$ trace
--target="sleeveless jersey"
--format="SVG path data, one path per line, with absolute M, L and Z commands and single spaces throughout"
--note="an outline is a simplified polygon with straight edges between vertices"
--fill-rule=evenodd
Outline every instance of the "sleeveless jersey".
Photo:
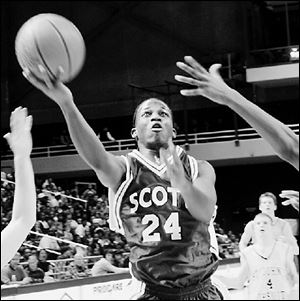
M 126 174 L 116 193 L 109 192 L 109 208 L 110 212 L 109 223 L 112 230 L 122 233 L 126 238 L 131 250 L 130 255 L 131 271 L 134 277 L 148 285 L 156 285 L 181 288 L 199 283 L 210 277 L 217 268 L 218 263 L 217 246 L 211 246 L 210 230 L 212 223 L 204 223 L 197 220 L 190 214 L 185 205 L 184 199 L 176 188 L 172 187 L 170 181 L 165 178 L 167 168 L 165 164 L 158 165 L 148 160 L 139 151 L 135 150 L 124 157 L 127 168 Z M 184 151 L 181 147 L 177 146 L 176 151 L 183 164 L 186 176 L 191 182 L 198 177 L 198 162 Z
M 246 248 L 241 252 L 245 257 L 247 262 L 251 277 L 247 288 L 248 294 L 250 300 L 287 300 L 291 288 L 288 279 L 286 268 L 286 262 L 289 249 L 288 245 L 279 241 L 276 241 L 274 248 L 268 259 L 265 259 L 256 253 L 253 245 Z

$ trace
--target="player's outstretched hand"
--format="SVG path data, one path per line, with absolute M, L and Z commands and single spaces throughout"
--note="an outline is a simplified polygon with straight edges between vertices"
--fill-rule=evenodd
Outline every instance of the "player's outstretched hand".
M 286 198 L 288 199 L 284 201 L 283 200 L 282 205 L 288 206 L 286 205 L 292 205 L 298 212 L 299 210 L 299 191 L 289 190 L 282 190 L 280 194 L 278 195 L 282 198 Z
M 210 67 L 208 71 L 201 65 L 191 56 L 185 56 L 184 59 L 185 62 L 177 62 L 176 65 L 182 70 L 189 74 L 191 77 L 184 76 L 180 75 L 175 75 L 176 80 L 190 85 L 195 86 L 194 88 L 181 90 L 181 94 L 185 96 L 198 96 L 200 95 L 208 98 L 217 103 L 225 105 L 227 104 L 227 95 L 233 91 L 224 81 L 220 75 L 219 70 L 222 64 L 214 64 Z
M 173 144 L 172 139 L 169 139 L 168 143 L 168 147 L 167 149 L 163 148 L 160 148 L 160 157 L 167 167 L 167 171 L 172 187 L 179 189 L 179 190 L 186 185 L 187 181 L 182 163 L 177 154 L 175 145 Z
M 11 132 L 4 135 L 4 137 L 7 141 L 10 147 L 13 152 L 15 157 L 24 156 L 30 156 L 32 149 L 32 138 L 31 134 L 32 122 L 32 116 L 30 115 L 28 116 L 27 108 L 18 107 L 11 113 L 10 120 L 10 126 Z
M 60 66 L 57 71 L 56 76 L 54 80 L 51 79 L 45 69 L 42 65 L 38 65 L 34 71 L 34 73 L 29 70 L 27 68 L 23 70 L 23 76 L 34 86 L 40 90 L 46 95 L 53 100 L 59 105 L 63 104 L 65 102 L 72 101 L 73 97 L 71 92 L 69 88 L 68 88 L 62 83 L 61 79 L 64 72 L 63 68 Z

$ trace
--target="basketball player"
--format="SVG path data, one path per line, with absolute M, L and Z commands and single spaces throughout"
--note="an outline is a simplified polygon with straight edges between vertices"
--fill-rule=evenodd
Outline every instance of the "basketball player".
M 254 219 L 254 224 L 256 240 L 254 244 L 241 251 L 241 266 L 238 274 L 234 277 L 215 275 L 230 288 L 242 289 L 246 281 L 249 281 L 247 288 L 248 294 L 248 299 L 253 300 L 291 300 L 289 299 L 299 300 L 299 278 L 293 260 L 293 252 L 289 245 L 275 239 L 273 233 L 272 224 L 272 220 L 269 215 L 260 212 Z
M 173 117 L 170 109 L 162 100 L 150 98 L 139 105 L 134 113 L 132 135 L 139 147 L 125 156 L 117 156 L 106 151 L 101 142 L 83 117 L 74 103 L 71 91 L 60 81 L 62 70 L 60 69 L 55 82 L 51 82 L 42 67 L 38 67 L 40 80 L 27 70 L 24 70 L 24 76 L 33 84 L 59 105 L 66 120 L 72 141 L 81 156 L 95 172 L 102 184 L 109 188 L 110 228 L 125 235 L 131 249 L 130 256 L 131 274 L 142 284 L 139 299 L 163 300 L 172 299 L 217 300 L 222 298 L 221 292 L 211 283 L 210 277 L 218 267 L 217 255 L 210 251 L 210 236 L 208 228 L 214 212 L 216 203 L 215 174 L 213 167 L 206 161 L 197 160 L 189 155 L 180 147 L 173 144 L 172 139 L 177 134 L 173 127 Z
M 220 64 L 213 64 L 208 71 L 204 68 L 194 59 L 190 56 L 184 56 L 185 63 L 181 62 L 176 63 L 179 68 L 191 75 L 190 77 L 175 75 L 175 80 L 195 86 L 197 87 L 189 90 L 181 90 L 181 94 L 185 96 L 193 96 L 202 95 L 215 102 L 224 105 L 226 105 L 247 121 L 271 146 L 278 156 L 292 165 L 299 171 L 299 136 L 294 133 L 290 128 L 264 111 L 256 105 L 245 98 L 237 91 L 229 87 L 223 80 L 218 71 L 221 66 Z
M 34 225 L 36 220 L 36 192 L 34 180 L 34 175 L 30 156 L 32 148 L 32 139 L 31 134 L 32 120 L 32 116 L 28 116 L 26 108 L 18 107 L 11 113 L 10 120 L 10 126 L 11 132 L 6 134 L 4 137 L 7 141 L 14 155 L 15 185 L 14 199 L 12 213 L 12 217 L 8 225 L 3 230 L 1 233 L 1 268 L 10 261 L 17 252 L 29 233 L 31 229 Z
M 288 244 L 289 244 L 295 255 L 299 255 L 299 248 L 296 240 L 293 235 L 291 227 L 289 223 L 283 219 L 279 218 L 275 216 L 275 212 L 277 208 L 277 198 L 273 193 L 267 192 L 260 195 L 259 200 L 259 210 L 263 213 L 268 215 L 272 220 L 272 226 L 274 233 L 274 239 L 281 240 Z M 254 220 L 248 222 L 245 228 L 240 240 L 239 245 L 240 250 L 245 249 L 251 241 L 255 241 L 256 238 L 254 234 Z

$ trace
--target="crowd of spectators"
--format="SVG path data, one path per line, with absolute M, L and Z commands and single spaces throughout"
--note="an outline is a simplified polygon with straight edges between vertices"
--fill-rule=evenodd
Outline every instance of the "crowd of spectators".
M 115 271 L 106 267 L 112 265 L 119 268 L 128 268 L 129 247 L 124 236 L 109 229 L 108 220 L 108 199 L 105 193 L 99 194 L 91 183 L 80 194 L 76 188 L 65 190 L 54 182 L 51 177 L 37 184 L 37 221 L 32 231 L 42 234 L 30 233 L 18 252 L 17 260 L 24 266 L 24 277 L 19 280 L 24 284 L 50 281 L 54 280 L 55 267 L 52 260 L 59 260 L 64 262 L 65 272 L 58 279 L 73 279 L 90 276 L 93 264 L 95 263 L 95 269 L 110 272 Z M 11 217 L 14 192 L 14 175 L 1 172 L 1 230 L 7 225 Z M 226 258 L 237 257 L 239 238 L 229 231 L 226 235 L 218 223 L 214 223 L 220 250 L 220 258 Z M 14 282 L 6 277 L 2 283 Z M 103 265 L 103 260 L 100 265 L 101 256 L 108 261 Z M 87 261 L 86 258 L 97 258 L 97 260 Z M 58 240 L 51 239 L 49 235 L 60 239 Z

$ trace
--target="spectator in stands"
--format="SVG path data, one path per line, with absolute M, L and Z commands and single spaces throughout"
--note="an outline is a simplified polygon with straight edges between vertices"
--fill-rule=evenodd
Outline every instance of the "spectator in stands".
M 43 236 L 40 240 L 38 247 L 41 249 L 49 249 L 55 251 L 60 251 L 60 246 L 57 241 L 53 238 L 49 237 L 50 236 L 56 237 L 56 232 L 55 234 L 54 230 L 50 229 L 47 234 L 47 232 L 45 233 L 49 236 Z M 57 256 L 56 255 L 51 253 L 49 257 L 51 257 L 51 259 L 56 259 Z
M 62 246 L 61 251 L 62 254 L 57 257 L 57 260 L 62 259 L 66 259 L 73 258 L 74 253 L 74 249 L 72 247 L 68 246 Z
M 125 256 L 122 250 L 116 250 L 114 254 L 115 260 L 115 266 L 125 268 L 125 267 L 128 268 L 129 264 L 129 256 Z
M 63 129 L 59 137 L 60 144 L 67 146 L 71 145 L 72 143 L 72 142 L 69 135 L 67 130 L 65 129 Z
M 88 200 L 92 200 L 93 198 L 97 193 L 97 191 L 93 188 L 93 184 L 88 184 L 88 188 L 84 191 L 81 197 L 82 197 L 82 199 Z
M 103 137 L 101 137 L 101 141 L 116 141 L 116 140 L 112 135 L 110 132 L 111 131 L 107 128 L 109 127 L 104 127 L 103 132 Z
M 23 280 L 23 283 L 26 284 L 40 283 L 44 282 L 44 279 L 45 273 L 42 269 L 38 267 L 38 257 L 37 259 L 36 255 L 31 255 L 29 258 L 28 262 L 28 266 L 25 269 L 26 276 Z
M 288 222 L 282 219 L 275 216 L 275 212 L 277 208 L 277 198 L 273 193 L 267 192 L 260 195 L 259 200 L 259 210 L 264 213 L 270 216 L 272 220 L 272 226 L 274 231 L 275 239 L 284 241 L 291 246 L 295 255 L 299 255 L 299 248 L 296 240 L 293 235 L 291 227 Z M 254 221 L 252 220 L 246 225 L 239 244 L 240 250 L 245 249 L 251 241 L 255 241 L 254 228 Z
M 32 250 L 30 248 L 26 247 L 23 252 L 22 255 L 23 255 L 21 259 L 23 263 L 24 262 L 27 262 L 29 258 L 30 255 L 32 255 Z
M 12 284 L 21 282 L 26 276 L 24 269 L 20 264 L 20 260 L 21 256 L 19 252 L 17 252 L 14 257 L 10 260 L 10 262 L 1 269 L 1 282 L 5 284 Z
M 74 261 L 69 264 L 69 267 L 67 273 L 66 272 L 67 277 L 71 278 L 72 279 L 76 279 L 90 276 L 91 273 L 86 264 L 84 258 L 81 254 L 75 254 L 74 257 Z
M 50 191 L 57 191 L 57 187 L 55 183 L 54 183 L 52 178 L 51 177 L 47 179 L 46 179 L 42 185 L 42 188 Z
M 77 224 L 76 220 L 73 219 L 73 217 L 72 213 L 68 213 L 66 219 L 66 225 L 70 226 L 71 231 L 76 229 L 78 225 L 78 222 Z
M 63 229 L 64 227 L 63 234 L 63 239 L 70 241 L 73 241 L 73 234 L 71 233 L 71 229 L 70 225 L 66 224 L 64 224 Z
M 82 238 L 85 236 L 85 228 L 82 222 L 82 218 L 77 218 L 77 224 L 78 224 L 75 230 L 75 234 Z
M 39 232 L 44 233 L 48 231 L 49 229 L 49 225 L 47 221 L 46 222 L 46 217 L 44 213 L 44 212 L 40 211 L 42 212 L 38 212 L 38 218 L 36 223 L 35 226 L 36 231 Z M 43 193 L 43 197 L 46 197 L 48 201 L 48 197 Z M 40 199 L 39 195 L 38 196 Z
M 45 273 L 49 271 L 50 270 L 50 266 L 51 266 L 50 262 L 47 261 L 48 257 L 48 254 L 46 250 L 45 249 L 41 249 L 40 251 L 39 249 L 38 256 L 38 267 L 42 269 Z
M 109 249 L 105 251 L 105 257 L 100 259 L 100 260 L 95 263 L 92 268 L 91 271 L 92 276 L 96 276 L 105 274 L 110 273 L 130 272 L 128 267 L 117 267 L 116 264 L 114 257 L 114 251 L 110 249 Z

